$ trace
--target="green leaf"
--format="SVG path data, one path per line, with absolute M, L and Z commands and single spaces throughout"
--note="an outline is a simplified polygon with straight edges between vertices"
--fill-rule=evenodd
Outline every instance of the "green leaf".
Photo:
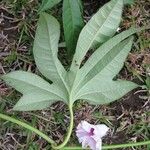
M 77 99 L 83 99 L 88 101 L 89 103 L 94 104 L 106 104 L 114 101 L 119 99 L 126 94 L 135 88 L 139 87 L 138 86 L 137 84 L 127 81 L 120 80 L 116 81 L 113 81 L 107 78 L 97 78 L 97 80 L 93 80 L 92 83 L 87 85 L 84 89 L 79 92 L 76 98 Z
M 24 94 L 14 107 L 13 110 L 22 111 L 27 111 L 40 110 L 44 109 L 48 107 L 54 102 L 58 101 L 59 99 L 57 98 L 59 97 L 51 93 L 44 92 L 43 90 L 43 92 L 36 90 L 32 90 L 34 91 L 31 91 L 26 94 Z
M 59 24 L 55 18 L 45 13 L 42 13 L 40 16 L 38 23 L 38 24 L 35 37 L 33 51 L 36 64 L 39 70 L 42 74 L 53 82 L 67 89 L 68 89 L 68 86 L 66 80 L 65 82 L 66 76 L 66 71 L 58 59 L 57 54 L 58 56 L 58 43 L 60 35 L 60 28 Z
M 63 3 L 63 23 L 65 39 L 67 48 L 67 53 L 69 57 L 70 60 L 74 54 L 74 53 L 76 46 L 77 40 L 80 32 L 84 25 L 84 22 L 82 16 L 82 8 L 81 1 L 79 0 L 64 0 Z
M 93 55 L 89 58 L 85 65 L 86 67 L 87 65 L 88 70 L 92 70 L 90 69 L 97 64 L 99 60 L 98 58 L 101 58 L 101 51 L 106 52 L 110 50 L 111 49 L 112 49 L 118 45 L 119 43 L 133 34 L 134 34 L 143 30 L 148 29 L 150 28 L 150 26 L 146 26 L 148 27 L 135 28 L 131 28 L 115 36 L 106 42 L 95 51 Z M 90 61 L 91 62 L 92 59 L 92 65 L 91 65 Z
M 81 13 L 82 15 L 84 10 L 83 9 L 83 4 L 82 0 L 77 0 L 78 2 L 78 4 L 80 8 Z
M 74 90 L 74 92 L 76 96 L 72 96 L 76 99 L 82 99 L 80 98 L 87 99 L 96 102 L 100 104 L 107 103 L 108 103 L 117 99 L 118 99 L 131 90 L 137 87 L 138 86 L 134 83 L 126 81 L 113 81 L 112 79 L 116 76 L 123 66 L 125 60 L 128 54 L 131 49 L 133 39 L 132 37 L 120 43 L 115 47 L 106 51 L 102 50 L 101 52 L 100 50 L 100 57 L 97 57 L 98 62 L 95 66 L 91 65 L 93 60 L 91 60 L 90 65 L 93 66 L 93 67 L 84 78 L 84 79 L 81 83 L 77 88 L 79 90 Z M 78 77 L 78 81 L 75 83 L 79 83 L 81 80 L 81 76 L 83 79 L 83 75 L 85 72 L 85 65 L 83 68 L 83 71 L 81 67 L 80 74 Z M 87 71 L 88 70 L 88 66 L 86 66 Z M 99 96 L 99 100 L 98 102 L 98 98 Z
M 91 19 L 83 29 L 80 34 L 79 37 L 77 44 L 76 51 L 72 64 L 70 71 L 76 72 L 80 65 L 85 55 L 90 48 L 101 44 L 103 43 L 113 36 L 116 32 L 121 20 L 123 5 L 123 1 L 121 0 L 113 0 L 103 6 Z
M 67 98 L 67 96 L 65 92 L 61 89 L 55 85 L 53 84 L 50 85 L 49 83 L 40 77 L 32 73 L 27 72 L 23 71 L 15 71 L 2 76 L 1 78 L 9 85 L 13 87 L 18 91 L 25 95 L 31 93 L 33 91 L 39 91 L 41 93 L 45 93 L 57 96 L 57 99 L 60 100 L 64 101 L 64 102 L 68 103 Z
M 133 37 L 127 38 L 131 35 L 146 28 L 130 29 L 119 34 L 111 38 L 114 34 L 119 24 L 121 18 L 123 2 L 122 0 L 112 0 L 103 7 L 89 22 L 82 31 L 79 38 L 73 63 L 71 71 L 67 72 L 66 71 L 61 63 L 58 58 L 58 45 L 60 33 L 60 28 L 59 24 L 55 18 L 45 13 L 41 14 L 38 24 L 35 38 L 33 51 L 36 63 L 39 70 L 44 76 L 54 83 L 50 84 L 46 81 L 40 77 L 31 73 L 20 71 L 13 72 L 6 75 L 2 76 L 2 79 L 22 93 L 23 93 L 23 96 L 13 109 L 26 111 L 31 110 L 39 110 L 45 108 L 54 102 L 59 100 L 64 102 L 69 105 L 71 116 L 71 123 L 73 118 L 72 107 L 74 102 L 79 99 L 84 99 L 93 104 L 100 104 L 109 103 L 117 99 L 118 99 L 131 90 L 139 86 L 138 85 L 129 81 L 117 80 L 115 82 L 114 77 L 116 76 L 123 66 L 123 64 L 131 48 L 133 40 Z M 98 45 L 101 45 L 93 54 L 92 55 L 81 68 L 79 67 L 85 55 L 89 49 L 94 47 Z M 77 61 L 77 67 L 73 64 Z M 102 46 L 101 43 L 105 42 Z
M 90 71 L 94 73 L 93 74 L 97 72 L 97 68 L 100 67 L 98 68 L 102 68 L 97 65 L 100 63 L 99 60 L 108 53 L 109 54 L 108 52 L 114 50 L 112 49 L 117 49 L 114 47 L 120 47 L 119 43 L 131 35 L 137 33 L 135 32 L 139 32 L 145 29 L 146 29 L 150 28 L 148 25 L 147 27 L 137 28 L 138 29 L 134 28 L 130 28 L 130 29 L 123 32 L 115 36 L 106 42 L 96 50 L 93 54 L 87 61 L 83 67 L 79 69 L 79 71 L 77 73 L 74 83 L 74 90 L 78 87 L 81 82 L 83 82 L 83 79 L 86 79 L 86 77 L 89 73 Z M 91 69 L 95 68 L 95 70 L 94 71 Z M 114 54 L 116 53 L 111 52 Z M 73 76 L 72 74 L 71 76 Z M 83 71 L 80 71 L 81 70 Z
M 150 76 L 147 76 L 146 81 L 146 85 L 148 89 L 149 91 L 150 89 Z
M 44 10 L 50 9 L 59 3 L 61 0 L 43 0 L 42 3 L 42 4 L 38 11 L 39 12 L 46 11 Z
M 130 5 L 134 3 L 134 0 L 124 0 L 124 4 L 129 4 Z

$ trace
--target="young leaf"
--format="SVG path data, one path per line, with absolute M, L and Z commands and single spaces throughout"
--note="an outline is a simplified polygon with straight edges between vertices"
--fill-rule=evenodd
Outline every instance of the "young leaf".
M 38 11 L 39 12 L 46 11 L 44 10 L 50 9 L 60 2 L 62 0 L 42 0 L 42 4 Z
M 30 92 L 29 92 L 26 94 L 24 94 L 14 107 L 13 110 L 22 111 L 26 111 L 41 110 L 46 108 L 52 104 L 54 102 L 58 101 L 59 99 L 59 97 L 55 95 L 52 94 L 52 93 L 37 91 L 38 90 L 34 90 Z
M 58 56 L 58 43 L 60 35 L 60 28 L 59 24 L 55 18 L 45 13 L 42 13 L 40 16 L 38 23 L 38 24 L 35 37 L 33 51 L 36 64 L 40 72 L 46 77 L 57 84 L 68 89 L 68 88 L 67 84 L 65 80 L 66 76 L 66 71 L 58 59 L 57 54 Z
M 123 1 L 121 0 L 113 0 L 103 6 L 91 19 L 83 29 L 80 34 L 79 37 L 77 44 L 76 50 L 70 71 L 76 72 L 80 65 L 85 55 L 89 49 L 93 46 L 98 45 L 105 42 L 106 41 L 115 34 L 118 27 L 120 23 L 122 14 L 123 5 Z
M 80 0 L 64 0 L 63 3 L 63 25 L 64 29 L 65 41 L 66 42 L 68 58 L 71 59 L 74 54 L 74 52 L 75 50 L 78 37 L 81 30 L 84 25 L 84 22 L 82 17 L 81 2 Z
M 49 83 L 40 77 L 32 73 L 27 72 L 23 71 L 15 71 L 2 76 L 1 78 L 9 85 L 13 87 L 18 91 L 25 95 L 29 93 L 34 90 L 36 91 L 40 91 L 42 94 L 42 92 L 52 94 L 58 97 L 58 99 L 63 101 L 66 102 L 67 98 L 67 94 L 65 93 L 65 89 L 64 91 L 58 87 L 53 84 L 50 85 Z

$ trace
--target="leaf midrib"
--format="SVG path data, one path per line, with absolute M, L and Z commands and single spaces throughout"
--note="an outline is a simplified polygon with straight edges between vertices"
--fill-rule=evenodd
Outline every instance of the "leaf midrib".
M 117 46 L 115 45 L 111 50 L 111 51 L 108 51 L 96 64 L 92 67 L 93 68 L 89 70 L 81 79 L 82 80 L 79 80 L 77 85 L 76 85 L 74 89 L 76 90 L 82 83 L 83 80 L 84 82 L 84 79 L 88 74 L 89 73 L 93 70 L 94 67 L 98 65 L 98 63 L 104 59 L 104 57 L 105 57 L 110 53 L 112 52 L 113 48 Z M 103 69 L 109 65 L 122 51 L 123 50 L 119 51 L 120 52 L 116 54 L 118 55 L 115 55 L 111 61 L 109 62 L 102 68 L 101 69 L 98 73 L 93 76 L 90 80 L 85 83 L 86 84 L 82 86 L 81 89 L 85 87 L 83 86 L 87 86 L 85 85 L 87 84 L 98 74 L 103 71 Z M 124 48 L 126 45 L 123 47 Z
M 114 11 L 114 9 L 118 3 L 118 2 L 114 6 L 113 8 L 106 19 L 105 20 L 104 24 L 99 28 L 98 32 L 96 34 L 93 39 L 95 39 L 96 36 L 98 35 L 99 32 L 109 18 L 113 10 Z M 93 43 L 94 40 L 92 40 L 92 42 L 91 42 L 89 47 L 91 46 L 91 43 Z M 74 82 L 75 83 L 76 80 L 77 74 L 76 75 Z M 79 71 L 79 68 L 77 69 L 77 72 Z M 73 88 L 72 88 L 74 90 L 74 86 L 73 86 Z M 88 49 L 89 49 L 89 48 Z M 74 62 L 74 61 L 73 61 Z M 83 79 L 82 79 L 83 80 Z M 80 82 L 81 83 L 81 82 Z M 74 84 L 73 84 L 74 85 Z M 78 85 L 79 85 L 79 84 Z M 75 86 L 76 87 L 76 86 Z M 76 89 L 76 88 L 75 88 Z
M 52 58 L 54 63 L 55 69 L 56 67 L 57 73 L 58 75 L 61 80 L 61 81 L 65 87 L 68 92 L 68 87 L 67 86 L 64 82 L 64 81 L 59 73 L 57 66 L 55 62 L 54 55 L 54 53 L 51 46 L 51 44 L 50 40 L 51 42 L 50 38 L 50 34 L 48 26 L 48 23 L 46 19 L 45 20 L 45 16 L 44 18 L 46 23 L 48 33 L 48 37 L 49 41 L 48 43 L 50 48 L 51 48 L 52 54 Z M 57 54 L 58 52 L 58 46 L 57 48 Z M 56 59 L 58 59 L 57 56 L 56 54 Z M 60 64 L 61 66 L 61 63 Z M 54 81 L 53 80 L 53 82 L 54 82 Z
M 93 92 L 92 90 L 91 92 L 87 92 L 81 95 L 77 96 L 77 100 L 79 96 L 80 97 L 85 96 L 91 94 L 100 93 L 103 95 L 105 95 L 101 92 L 105 92 L 103 91 L 95 91 Z M 105 90 L 106 93 L 108 91 L 113 91 L 111 90 L 107 89 L 109 90 Z M 130 87 L 130 85 L 129 85 L 125 87 Z M 126 90 L 124 88 L 121 89 Z M 112 82 L 113 82 L 113 81 L 112 80 Z
M 55 93 L 44 88 L 39 87 L 34 85 L 29 82 L 28 81 L 28 85 L 32 86 L 39 89 L 40 91 L 40 89 L 44 91 L 46 91 L 55 95 L 62 99 L 65 99 L 63 98 L 58 95 L 56 94 L 58 93 Z M 27 84 L 25 81 L 17 79 L 10 77 L 9 76 L 10 79 L 22 82 L 26 84 Z
M 93 38 L 93 41 L 92 39 L 87 49 L 89 49 L 91 46 L 93 42 L 99 33 L 106 23 L 108 19 L 109 19 L 111 14 L 114 10 L 114 9 L 118 3 L 120 1 L 117 1 L 117 2 L 114 6 L 113 8 L 108 15 L 107 18 L 103 18 L 106 20 L 104 22 L 99 29 Z M 95 16 L 95 18 L 96 18 L 96 17 Z M 82 60 L 82 59 L 81 58 L 81 60 Z M 79 59 L 79 61 L 80 61 L 80 60 Z M 79 66 L 80 66 L 80 65 L 79 64 Z

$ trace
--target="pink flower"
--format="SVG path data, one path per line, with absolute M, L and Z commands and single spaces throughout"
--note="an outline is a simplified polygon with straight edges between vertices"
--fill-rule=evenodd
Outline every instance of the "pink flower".
M 82 148 L 87 148 L 88 146 L 93 150 L 101 150 L 102 144 L 102 137 L 106 135 L 109 129 L 106 125 L 103 124 L 99 125 L 95 125 L 89 124 L 89 123 L 85 121 L 81 121 L 81 122 L 77 127 L 76 134 L 78 138 L 80 144 L 81 142 L 82 144 Z

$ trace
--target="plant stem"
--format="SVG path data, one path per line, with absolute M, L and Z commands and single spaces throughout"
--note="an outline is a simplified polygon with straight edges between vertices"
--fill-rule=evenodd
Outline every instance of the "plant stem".
M 69 107 L 70 113 L 70 119 L 71 117 L 70 125 L 67 136 L 63 143 L 61 145 L 55 146 L 53 145 L 56 145 L 56 143 L 46 135 L 37 129 L 31 126 L 26 123 L 22 122 L 18 120 L 8 116 L 0 113 L 0 118 L 1 118 L 8 121 L 12 122 L 21 126 L 33 132 L 34 132 L 41 137 L 51 144 L 54 146 L 52 146 L 54 149 L 71 150 L 82 150 L 82 148 L 80 147 L 67 147 L 63 148 L 67 143 L 68 142 L 72 132 L 73 126 L 73 113 L 72 106 Z M 146 141 L 134 143 L 121 144 L 117 145 L 113 145 L 103 146 L 102 149 L 104 150 L 113 149 L 124 148 L 131 147 L 135 147 L 145 145 L 150 145 L 150 140 L 148 141 Z
M 63 143 L 57 146 L 55 142 L 46 135 L 37 129 L 29 125 L 28 124 L 13 118 L 6 115 L 0 113 L 0 118 L 4 119 L 5 120 L 10 121 L 23 127 L 33 132 L 34 132 L 44 139 L 51 144 L 53 149 L 60 149 L 64 147 L 68 142 L 70 138 L 72 132 L 73 126 L 73 114 L 72 105 L 69 105 L 70 117 L 70 124 L 67 135 Z
M 6 115 L 0 113 L 0 118 L 14 123 L 19 125 L 31 131 L 36 133 L 37 134 L 48 142 L 52 144 L 55 144 L 55 142 L 46 135 L 37 129 L 29 125 L 28 124 L 13 118 Z
M 74 120 L 73 117 L 74 119 L 73 112 L 72 105 L 69 105 L 70 117 L 70 125 L 68 129 L 67 135 L 63 143 L 57 146 L 53 145 L 52 146 L 53 149 L 59 149 L 59 150 L 65 146 L 68 142 L 72 133 L 73 128 L 73 124 Z
M 148 141 L 147 141 L 132 143 L 123 144 L 113 145 L 104 146 L 103 145 L 102 150 L 117 149 L 120 148 L 135 147 L 145 145 L 150 145 L 150 140 Z M 62 149 L 60 150 L 81 150 L 84 148 L 80 147 L 66 147 Z

